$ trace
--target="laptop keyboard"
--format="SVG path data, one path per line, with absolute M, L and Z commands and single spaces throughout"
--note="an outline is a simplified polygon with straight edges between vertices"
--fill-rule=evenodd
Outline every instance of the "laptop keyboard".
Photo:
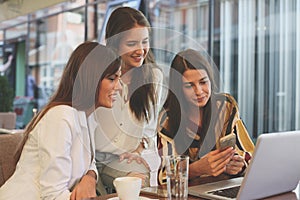
M 234 187 L 223 189 L 217 190 L 209 192 L 208 193 L 221 196 L 231 198 L 236 198 L 239 190 L 240 188 L 240 186 L 236 186 Z

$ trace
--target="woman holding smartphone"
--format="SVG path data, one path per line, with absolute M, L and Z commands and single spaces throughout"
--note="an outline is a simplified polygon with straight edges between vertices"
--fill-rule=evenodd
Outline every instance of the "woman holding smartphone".
M 239 116 L 237 103 L 231 95 L 223 93 L 217 93 L 212 63 L 207 60 L 201 52 L 190 49 L 177 53 L 171 64 L 169 83 L 169 90 L 167 99 L 164 105 L 164 111 L 161 113 L 159 139 L 159 148 L 162 155 L 175 154 L 185 154 L 190 157 L 189 176 L 190 178 L 198 176 L 216 176 L 225 173 L 232 175 L 241 174 L 246 167 L 254 150 L 254 146 Z M 223 149 L 219 149 L 219 140 L 222 136 L 233 134 L 236 141 L 234 148 L 230 147 Z M 162 169 L 159 176 L 161 184 L 165 182 L 164 169 Z

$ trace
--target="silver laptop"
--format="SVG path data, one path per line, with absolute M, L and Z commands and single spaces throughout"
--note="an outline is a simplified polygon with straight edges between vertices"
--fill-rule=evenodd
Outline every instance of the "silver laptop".
M 235 199 L 245 200 L 254 199 L 258 199 L 294 190 L 298 185 L 300 178 L 300 131 L 292 131 L 290 132 L 286 132 L 262 134 L 258 137 L 255 150 L 252 159 L 244 177 L 237 178 L 189 187 L 189 194 L 192 195 L 202 197 L 208 199 L 218 199 L 222 200 Z M 234 189 L 236 193 L 229 195 L 226 193 L 234 193 Z

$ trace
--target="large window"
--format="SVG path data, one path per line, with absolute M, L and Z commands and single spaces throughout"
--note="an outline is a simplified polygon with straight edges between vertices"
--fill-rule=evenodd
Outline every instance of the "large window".
M 285 1 L 279 0 L 218 0 L 212 1 L 206 0 L 190 1 L 178 0 L 176 1 L 157 1 L 151 8 L 151 19 L 153 26 L 167 28 L 182 33 L 185 37 L 193 39 L 210 53 L 220 71 L 220 90 L 231 94 L 238 100 L 241 116 L 253 138 L 264 132 L 273 132 L 300 129 L 300 11 L 300 1 L 294 0 Z M 191 48 L 193 44 L 184 40 L 178 39 L 165 44 L 173 47 L 173 50 L 177 51 L 187 48 Z M 171 35 L 160 33 L 153 38 L 154 42 L 170 41 Z M 157 61 L 169 65 L 168 53 L 164 52 L 157 55 Z
M 29 23 L 30 29 L 30 37 L 28 57 L 28 73 L 34 77 L 36 86 L 35 91 L 35 99 L 45 98 L 42 102 L 47 102 L 48 98 L 57 87 L 64 67 L 73 50 L 81 43 L 84 41 L 85 33 L 85 22 L 84 7 L 52 15 L 48 17 L 40 18 L 38 17 L 38 13 L 32 17 L 36 18 Z M 37 105 L 39 109 L 44 105 Z M 51 12 L 49 9 L 48 13 Z
M 34 106 L 40 110 L 46 103 L 57 87 L 64 68 L 73 50 L 81 43 L 87 40 L 92 41 L 96 41 L 98 37 L 98 27 L 102 26 L 103 16 L 101 13 L 105 13 L 107 2 L 103 1 L 100 2 L 90 1 L 87 5 L 85 0 L 78 0 L 70 2 L 66 2 L 42 9 L 27 15 L 1 22 L 0 25 L 0 62 L 5 63 L 8 59 L 9 55 L 12 54 L 14 58 L 12 65 L 9 70 L 2 74 L 8 76 L 16 96 L 26 96 L 23 98 L 34 99 Z
M 242 117 L 246 123 L 249 130 L 255 138 L 259 133 L 300 129 L 300 125 L 299 110 L 300 84 L 299 80 L 300 76 L 299 50 L 300 26 L 300 2 L 295 0 L 286 1 L 276 0 L 267 0 L 261 1 L 249 0 L 245 1 L 231 0 L 223 1 L 216 1 L 214 12 L 220 13 L 220 17 L 215 20 L 220 22 L 220 36 L 215 42 L 220 48 L 215 50 L 213 54 L 219 61 L 221 73 L 224 80 L 223 90 L 236 94 L 236 97 L 239 103 Z
M 87 1 L 79 0 L 72 2 L 67 2 L 24 16 L 5 22 L 0 22 L 0 62 L 6 62 L 9 54 L 13 52 L 15 57 L 14 63 L 16 71 L 11 72 L 17 95 L 25 95 L 24 86 L 25 79 L 24 74 L 29 74 L 35 77 L 37 85 L 48 94 L 55 90 L 63 69 L 70 54 L 78 44 L 86 40 L 103 40 L 105 23 L 111 8 L 118 6 L 143 4 L 145 13 L 153 27 L 151 41 L 157 62 L 166 72 L 175 53 L 186 48 L 203 48 L 212 56 L 220 72 L 220 90 L 231 94 L 238 100 L 241 116 L 253 138 L 264 132 L 273 132 L 300 129 L 300 0 L 294 0 L 149 0 Z

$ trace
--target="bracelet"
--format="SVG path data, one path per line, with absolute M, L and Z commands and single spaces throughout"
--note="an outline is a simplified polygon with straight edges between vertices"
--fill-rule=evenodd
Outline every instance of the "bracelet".
M 141 141 L 141 143 L 144 149 L 148 149 L 149 147 L 149 142 L 147 138 L 143 137 Z

